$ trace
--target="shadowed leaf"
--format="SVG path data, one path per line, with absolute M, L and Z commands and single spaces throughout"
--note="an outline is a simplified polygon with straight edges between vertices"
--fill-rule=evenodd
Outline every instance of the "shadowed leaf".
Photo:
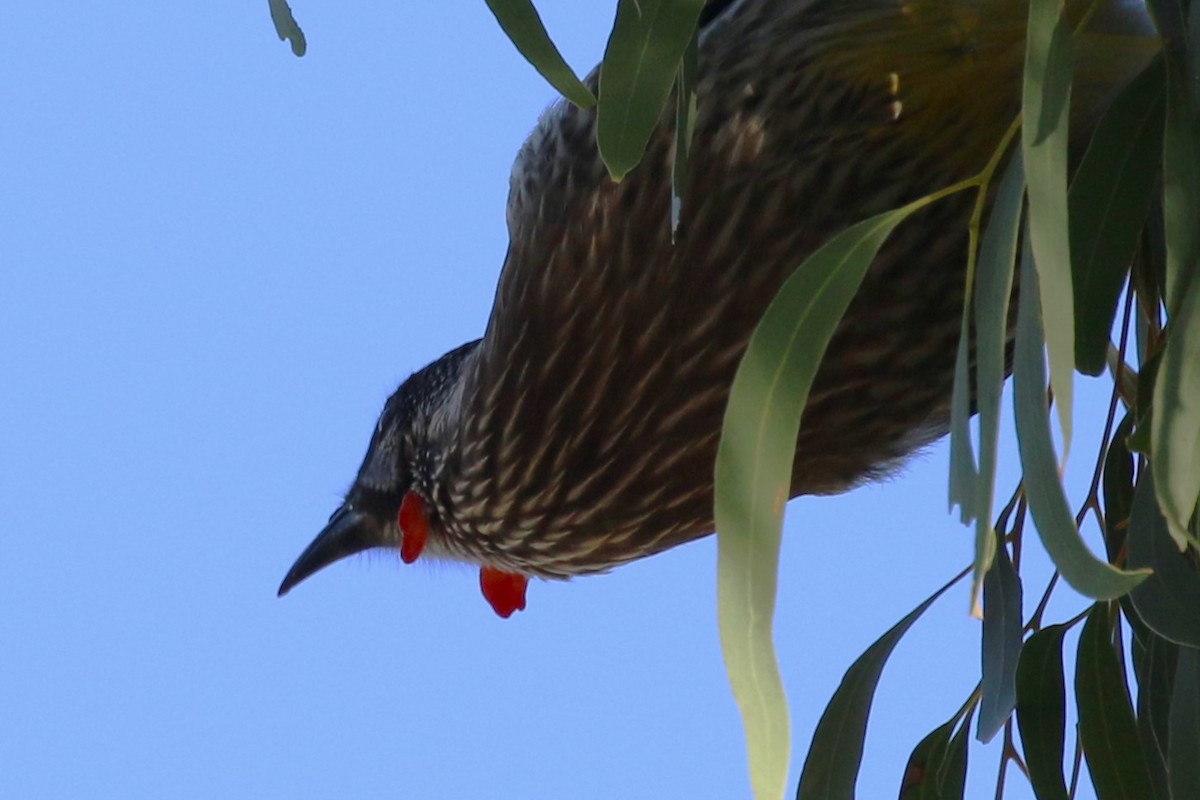
M 1120 553 L 1126 540 L 1134 493 L 1134 460 L 1126 441 L 1132 429 L 1134 414 L 1126 415 L 1114 430 L 1106 453 L 1103 471 L 1102 490 L 1104 504 L 1105 540 L 1110 562 Z
M 936 796 L 937 773 L 944 762 L 951 738 L 959 719 L 957 715 L 924 737 L 913 750 L 906 765 L 899 794 L 899 800 L 923 800 L 928 796 Z
M 286 0 L 269 0 L 270 14 L 278 36 L 281 41 L 289 40 L 292 51 L 298 58 L 306 53 L 306 37 L 296 21 Z
M 1076 666 L 1076 697 L 1079 715 L 1079 735 L 1098 800 L 1150 800 L 1156 796 L 1141 746 L 1121 664 L 1112 637 L 1108 604 L 1097 603 L 1089 614 L 1080 637 Z
M 1192 648 L 1183 647 L 1178 650 L 1178 662 L 1169 717 L 1169 737 L 1168 770 L 1170 790 L 1173 798 L 1200 798 L 1200 652 Z
M 1076 365 L 1081 372 L 1096 376 L 1103 372 L 1118 299 L 1136 247 L 1159 172 L 1165 103 L 1165 74 L 1162 58 L 1154 60 L 1114 101 L 1098 125 L 1070 187 L 1069 197 L 1072 271 L 1074 297 Z
M 1157 496 L 1173 539 L 1181 549 L 1190 538 L 1187 527 L 1200 495 L 1200 224 L 1200 109 L 1192 103 L 1191 80 L 1200 80 L 1187 74 L 1189 67 L 1195 67 L 1200 41 L 1192 38 L 1183 50 L 1167 48 L 1167 107 L 1163 151 L 1164 198 L 1163 206 L 1166 243 L 1166 298 L 1169 317 L 1167 340 L 1154 390 L 1154 413 L 1151 419 L 1151 461 L 1155 469 Z M 1195 3 L 1183 19 L 1188 35 L 1200 24 Z
M 1154 573 L 1132 591 L 1130 597 L 1139 617 L 1148 627 L 1167 640 L 1191 647 L 1200 647 L 1200 575 L 1188 557 L 1177 549 L 1168 531 L 1166 522 L 1156 502 L 1154 482 L 1157 475 L 1147 468 L 1141 475 L 1133 499 L 1128 536 L 1128 562 L 1131 567 L 1152 568 Z
M 1153 412 L 1150 420 L 1151 462 L 1155 471 L 1157 498 L 1165 516 L 1169 532 L 1177 547 L 1181 549 L 1190 541 L 1198 545 L 1188 531 L 1188 525 L 1200 496 L 1200 278 L 1194 278 L 1188 284 L 1168 326 L 1167 339 L 1154 387 Z
M 1016 716 L 1030 779 L 1039 800 L 1067 800 L 1068 796 L 1062 770 L 1065 737 L 1066 701 L 1062 654 L 1063 638 L 1070 626 L 1054 625 L 1036 632 L 1024 643 L 1018 664 Z
M 796 796 L 797 800 L 854 800 L 854 790 L 862 755 L 866 729 L 873 697 L 883 668 L 899 640 L 932 603 L 955 583 L 957 579 L 948 583 L 928 598 L 869 647 L 847 671 L 819 721 L 803 768 Z
M 1152 632 L 1126 607 L 1127 598 L 1121 601 L 1134 634 L 1131 651 L 1138 688 L 1137 697 L 1137 718 L 1138 734 L 1157 795 L 1166 797 L 1169 790 L 1166 766 L 1168 735 L 1168 720 L 1172 699 L 1175 671 L 1179 647 Z

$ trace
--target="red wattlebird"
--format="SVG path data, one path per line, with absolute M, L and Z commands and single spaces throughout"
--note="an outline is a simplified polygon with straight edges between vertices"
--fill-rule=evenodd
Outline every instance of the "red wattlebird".
M 338 559 L 371 548 L 397 548 L 405 562 L 428 555 L 478 564 L 484 594 L 504 617 L 523 606 L 528 577 L 563 578 L 602 571 L 706 535 L 713 527 L 713 464 L 731 380 L 754 326 L 786 277 L 831 236 L 856 222 L 978 173 L 1019 111 L 1027 6 L 1010 0 L 723 0 L 706 7 L 699 42 L 698 109 L 688 188 L 674 241 L 671 228 L 672 115 L 666 111 L 642 163 L 619 184 L 609 178 L 596 150 L 595 113 L 560 101 L 546 112 L 522 148 L 513 167 L 507 214 L 510 244 L 485 333 L 410 376 L 387 402 L 346 500 L 286 575 L 279 594 Z M 883 247 L 826 351 L 807 406 L 795 453 L 791 495 L 838 493 L 895 468 L 910 453 L 946 433 L 963 294 L 968 196 L 938 202 L 902 224 Z M 1120 2 L 1097 13 L 1077 43 L 1076 117 L 1086 123 L 1139 68 L 1154 42 L 1141 4 Z

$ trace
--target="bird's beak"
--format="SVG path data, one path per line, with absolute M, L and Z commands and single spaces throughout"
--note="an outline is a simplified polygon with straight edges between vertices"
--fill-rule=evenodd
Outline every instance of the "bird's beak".
M 328 523 L 297 559 L 283 580 L 278 591 L 278 596 L 282 596 L 297 584 L 311 575 L 336 561 L 380 544 L 376 525 L 370 516 L 345 503 L 334 513 Z

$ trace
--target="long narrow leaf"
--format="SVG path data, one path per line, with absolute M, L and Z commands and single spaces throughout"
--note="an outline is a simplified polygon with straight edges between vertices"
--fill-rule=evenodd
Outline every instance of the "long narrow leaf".
M 545 28 L 532 0 L 485 0 L 503 30 L 525 59 L 559 92 L 578 107 L 587 108 L 595 105 L 596 100 L 591 92 L 579 79 L 563 58 Z
M 1200 798 L 1200 651 L 1186 647 L 1179 649 L 1177 668 L 1170 712 L 1170 722 L 1168 768 L 1170 791 L 1173 798 Z
M 853 800 L 855 785 L 862 756 L 865 734 L 871 705 L 882 670 L 896 645 L 916 620 L 945 592 L 956 583 L 957 579 L 947 583 L 908 614 L 868 648 L 847 671 L 818 722 L 802 772 L 796 796 L 797 800 Z
M 1121 289 L 1136 247 L 1159 172 L 1165 103 L 1165 74 L 1162 58 L 1155 60 L 1116 98 L 1098 125 L 1071 185 L 1069 195 L 1072 272 L 1074 299 L 1076 364 L 1081 372 L 1099 376 L 1105 368 L 1111 329 Z
M 1134 460 L 1126 441 L 1132 430 L 1134 415 L 1129 412 L 1113 431 L 1104 460 L 1102 488 L 1104 505 L 1105 543 L 1111 561 L 1121 552 L 1126 541 L 1135 489 L 1134 478 Z
M 301 57 L 305 54 L 307 48 L 305 35 L 296 21 L 286 0 L 269 0 L 270 14 L 278 36 L 281 41 L 288 40 L 294 55 Z
M 1076 693 L 1079 715 L 1079 735 L 1099 800 L 1154 800 L 1154 788 L 1141 746 L 1120 660 L 1112 639 L 1107 604 L 1097 603 L 1089 615 L 1080 637 L 1076 666 Z
M 969 715 L 947 748 L 946 757 L 938 772 L 937 795 L 938 800 L 962 800 L 964 796 L 968 759 L 969 732 L 971 720 Z
M 961 718 L 957 715 L 925 736 L 912 751 L 904 769 L 898 800 L 925 800 L 926 797 L 937 794 L 936 786 L 938 773 L 945 760 L 951 737 Z
M 1022 588 L 1020 579 L 1004 547 L 999 545 L 996 550 L 996 558 L 984 581 L 983 598 L 982 675 L 979 720 L 976 738 L 987 743 L 1002 729 L 1016 704 L 1016 671 L 1022 645 Z
M 1154 386 L 1153 413 L 1150 420 L 1151 462 L 1155 471 L 1157 496 L 1176 546 L 1183 549 L 1189 541 L 1197 545 L 1187 528 L 1200 495 L 1200 277 L 1194 277 L 1187 285 L 1169 323 L 1165 348 Z
M 969 268 L 966 275 L 965 288 L 952 391 L 950 434 L 950 458 L 948 498 L 951 511 L 957 505 L 960 509 L 960 520 L 965 525 L 975 520 L 978 514 L 976 497 L 978 480 L 978 470 L 971 440 L 970 424 L 971 377 L 970 373 L 969 352 L 971 344 L 970 323 L 973 315 L 972 292 L 975 280 L 974 269 Z M 977 575 L 982 576 L 984 570 L 980 570 Z
M 1157 635 L 1141 624 L 1136 615 L 1131 615 L 1126 607 L 1126 618 L 1130 620 L 1134 635 L 1132 653 L 1137 686 L 1137 717 L 1138 735 L 1146 758 L 1157 796 L 1169 796 L 1167 762 L 1169 719 L 1179 647 Z
M 1072 68 L 1072 41 L 1069 21 L 1061 15 L 1065 5 L 1059 0 L 1031 0 L 1030 5 L 1022 106 L 1024 118 L 1022 138 L 1028 184 L 1030 236 L 1039 280 L 1037 286 L 1042 306 L 1055 312 L 1043 321 L 1050 366 L 1050 378 L 1063 437 L 1063 462 L 1070 449 L 1074 361 L 1074 316 L 1070 264 L 1067 191 L 1068 116 Z M 1022 298 L 1034 288 L 1022 282 Z
M 1095 557 L 1084 542 L 1077 528 L 1059 475 L 1046 407 L 1045 365 L 1042 347 L 1042 315 L 1037 288 L 1038 276 L 1029 262 L 1027 242 L 1021 272 L 1022 297 L 1018 309 L 1017 337 L 1014 370 L 1014 401 L 1019 450 L 1029 508 L 1044 546 L 1065 580 L 1080 593 L 1096 599 L 1111 599 L 1125 594 L 1145 577 L 1146 572 L 1124 572 Z
M 806 260 L 783 285 L 756 328 L 731 386 L 715 468 L 715 515 L 718 538 L 718 614 L 723 651 L 732 687 L 741 711 L 746 732 L 752 782 L 757 799 L 779 798 L 786 784 L 790 743 L 788 712 L 772 640 L 779 548 L 784 507 L 788 498 L 795 445 L 809 390 L 827 345 L 880 246 L 896 225 L 914 209 L 910 207 L 873 217 L 842 232 Z
M 1154 632 L 1170 641 L 1190 647 L 1200 647 L 1200 574 L 1186 555 L 1180 553 L 1173 543 L 1164 518 L 1155 499 L 1155 474 L 1150 469 L 1144 471 L 1135 490 L 1128 534 L 1128 562 L 1130 566 L 1152 568 L 1154 573 L 1131 592 L 1130 598 L 1139 616 Z
M 1180 304 L 1182 294 L 1200 269 L 1200 227 L 1195 223 L 1200 217 L 1200 108 L 1194 107 L 1190 98 L 1189 54 L 1167 48 L 1167 104 L 1163 146 L 1164 219 L 1167 255 L 1166 288 L 1167 309 L 1173 313 Z M 1193 41 L 1189 43 L 1189 51 L 1200 49 L 1200 43 Z M 1194 6 L 1189 15 L 1191 20 L 1200 19 Z
M 696 28 L 705 0 L 620 0 L 614 25 L 600 72 L 600 95 L 597 113 L 597 141 L 600 154 L 614 179 L 619 180 L 638 163 L 657 124 L 675 79 L 681 59 Z
M 1166 300 L 1170 318 L 1166 348 L 1154 389 L 1154 411 L 1151 421 L 1151 461 L 1155 469 L 1157 496 L 1176 544 L 1182 549 L 1190 538 L 1187 529 L 1200 492 L 1200 224 L 1200 109 L 1192 101 L 1192 82 L 1199 79 L 1186 73 L 1196 67 L 1200 44 L 1191 34 L 1200 26 L 1200 14 L 1194 2 L 1184 22 L 1187 39 L 1183 51 L 1168 48 L 1168 96 L 1163 152 L 1164 198 L 1164 220 L 1166 239 Z
M 1062 770 L 1065 736 L 1066 701 L 1062 654 L 1063 638 L 1070 626 L 1054 625 L 1043 629 L 1032 635 L 1023 646 L 1018 665 L 1016 717 L 1031 782 L 1039 800 L 1067 800 L 1068 796 Z
M 972 594 L 973 608 L 982 588 L 982 581 L 992 562 L 995 550 L 995 538 L 992 518 L 998 450 L 1001 400 L 1006 372 L 1006 350 L 1009 334 L 1009 308 L 1024 192 L 1025 177 L 1021 150 L 1013 151 L 1000 184 L 992 211 L 981 241 L 975 296 L 976 355 L 977 359 L 976 394 L 979 416 L 979 452 L 974 571 Z

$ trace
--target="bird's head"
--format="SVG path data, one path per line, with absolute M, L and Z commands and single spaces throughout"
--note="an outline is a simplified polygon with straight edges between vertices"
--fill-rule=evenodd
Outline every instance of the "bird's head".
M 433 508 L 436 480 L 457 401 L 456 392 L 464 361 L 477 346 L 478 341 L 465 344 L 410 376 L 388 400 L 378 420 L 362 465 L 342 504 L 334 511 L 326 525 L 297 559 L 278 588 L 280 596 L 317 571 L 345 557 L 373 548 L 399 548 L 403 561 L 412 562 L 424 548 L 429 530 L 428 515 Z

